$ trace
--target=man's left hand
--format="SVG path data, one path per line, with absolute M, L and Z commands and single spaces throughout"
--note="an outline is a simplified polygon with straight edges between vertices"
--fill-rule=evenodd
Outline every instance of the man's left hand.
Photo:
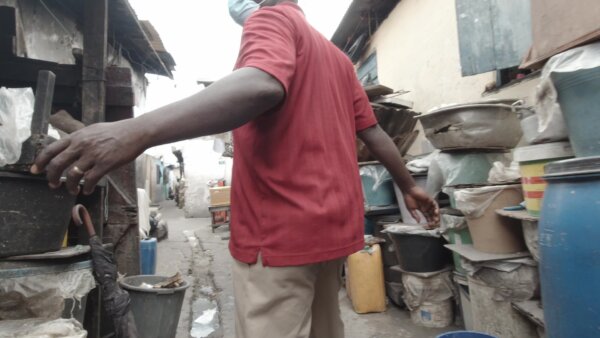
M 428 223 L 425 227 L 428 229 L 433 229 L 438 227 L 440 222 L 440 214 L 438 205 L 422 188 L 415 186 L 406 193 L 403 196 L 406 205 L 413 218 L 420 223 L 422 216 L 416 211 L 420 211 L 425 217 Z

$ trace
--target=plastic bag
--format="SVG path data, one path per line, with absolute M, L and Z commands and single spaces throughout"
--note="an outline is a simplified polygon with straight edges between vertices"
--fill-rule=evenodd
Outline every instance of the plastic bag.
M 501 185 L 499 186 L 490 186 L 475 188 L 462 189 L 454 191 L 454 195 L 456 200 L 456 206 L 460 211 L 464 213 L 465 217 L 473 219 L 481 217 L 487 209 L 502 192 L 507 189 L 513 189 L 521 191 L 521 185 Z
M 428 278 L 419 277 L 411 274 L 403 274 L 402 279 L 405 291 L 403 297 L 405 303 L 410 310 L 415 309 L 427 302 L 428 303 L 435 303 L 444 301 L 452 298 L 455 294 L 454 284 L 451 279 L 452 271 L 447 271 Z
M 400 224 L 396 225 L 390 225 L 385 228 L 382 232 L 387 233 L 398 234 L 417 235 L 437 238 L 441 237 L 441 231 L 438 227 L 438 229 L 429 230 L 425 229 L 422 225 L 409 225 Z
M 440 214 L 440 220 L 441 220 L 439 229 L 442 233 L 446 233 L 450 230 L 459 230 L 467 228 L 467 223 L 465 217 L 446 214 Z
M 383 165 L 366 165 L 359 168 L 359 173 L 361 177 L 366 177 L 370 178 L 373 182 L 372 187 L 372 191 L 377 191 L 381 185 L 393 180 L 391 176 L 387 170 Z M 363 186 L 364 189 L 364 183 Z
M 22 143 L 31 136 L 31 123 L 33 114 L 35 97 L 31 88 L 13 88 L 9 89 L 2 87 L 0 90 L 0 166 L 16 163 L 20 159 Z
M 496 301 L 523 301 L 532 299 L 536 297 L 540 294 L 540 279 L 538 269 L 535 264 L 519 264 L 517 268 L 511 271 L 503 271 L 492 268 L 483 268 L 478 270 L 472 277 L 483 282 L 490 287 L 494 288 L 494 295 L 493 299 Z
M 490 170 L 495 162 L 500 162 L 508 166 L 512 160 L 510 154 L 504 153 L 472 153 L 462 154 L 438 153 L 432 160 L 429 169 L 426 190 L 430 196 L 435 196 L 440 193 L 445 186 L 451 186 L 465 184 L 482 184 L 487 183 Z
M 518 181 L 521 177 L 519 163 L 512 161 L 509 166 L 502 162 L 494 162 L 492 169 L 490 171 L 488 179 L 488 183 L 495 184 L 499 184 Z
M 600 43 L 594 43 L 569 50 L 553 57 L 549 60 L 543 69 L 540 84 L 536 87 L 535 100 L 535 105 L 538 118 L 538 131 L 541 135 L 537 138 L 549 141 L 558 141 L 566 139 L 568 134 L 561 108 L 558 102 L 558 94 L 551 78 L 552 73 L 574 72 L 580 70 L 600 67 Z
M 425 173 L 428 171 L 432 161 L 438 154 L 440 150 L 437 150 L 426 156 L 410 161 L 406 164 L 407 169 L 411 172 L 414 173 Z
M 38 338 L 87 338 L 87 331 L 85 331 L 80 323 L 73 319 L 59 319 L 50 321 L 38 319 L 27 319 L 23 320 L 14 320 L 0 321 L 0 338 L 13 338 L 17 337 Z
M 62 272 L 53 274 L 49 273 L 15 278 L 0 278 L 0 293 L 5 300 L 9 298 L 13 301 L 5 302 L 0 302 L 0 319 L 12 319 L 41 318 L 54 319 L 59 318 L 63 311 L 66 298 L 79 301 L 97 286 L 90 267 L 86 269 Z

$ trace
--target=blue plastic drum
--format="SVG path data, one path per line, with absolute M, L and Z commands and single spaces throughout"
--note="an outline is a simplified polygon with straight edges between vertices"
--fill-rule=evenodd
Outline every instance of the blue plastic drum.
M 600 337 L 600 175 L 600 157 L 584 158 L 551 163 L 546 166 L 546 179 L 549 184 L 545 193 L 540 223 L 540 235 L 542 299 L 543 303 L 547 338 L 569 338 Z
M 142 240 L 140 243 L 140 255 L 141 275 L 153 275 L 156 273 L 157 257 L 157 242 L 156 238 L 152 238 L 147 240 Z

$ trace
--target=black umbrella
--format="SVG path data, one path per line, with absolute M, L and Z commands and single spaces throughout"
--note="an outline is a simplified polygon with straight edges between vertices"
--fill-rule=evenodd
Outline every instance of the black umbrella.
M 86 208 L 82 205 L 76 205 L 72 211 L 72 217 L 75 223 L 80 226 L 85 226 L 89 236 L 89 244 L 91 248 L 92 263 L 95 277 L 100 286 L 104 308 L 109 318 L 112 318 L 115 330 L 115 338 L 138 338 L 137 329 L 130 308 L 130 298 L 128 292 L 122 289 L 117 282 L 118 272 L 111 252 L 103 247 L 101 239 L 97 236 L 89 214 Z

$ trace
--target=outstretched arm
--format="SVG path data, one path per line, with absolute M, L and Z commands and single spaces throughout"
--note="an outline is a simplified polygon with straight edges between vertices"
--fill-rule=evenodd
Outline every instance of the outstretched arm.
M 247 67 L 236 71 L 202 91 L 185 99 L 168 105 L 136 118 L 110 123 L 95 124 L 80 130 L 48 146 L 37 158 L 31 170 L 35 175 L 45 170 L 51 187 L 58 187 L 63 172 L 67 170 L 67 189 L 74 194 L 78 193 L 80 180 L 85 179 L 84 193 L 90 194 L 99 180 L 107 173 L 133 160 L 146 149 L 158 145 L 196 137 L 216 134 L 232 130 L 243 125 L 280 104 L 286 95 L 284 89 L 279 81 L 264 71 L 255 68 Z

